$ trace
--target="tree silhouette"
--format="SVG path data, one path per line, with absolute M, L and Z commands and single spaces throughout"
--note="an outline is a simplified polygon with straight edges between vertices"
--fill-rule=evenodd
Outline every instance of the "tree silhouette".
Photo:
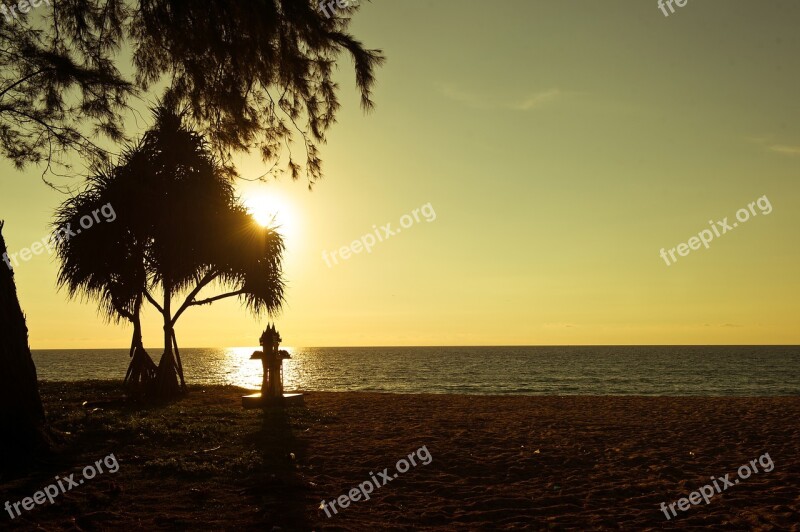
M 131 188 L 137 187 L 130 174 L 140 171 L 131 150 L 126 153 L 127 165 L 116 167 L 108 165 L 98 168 L 88 179 L 89 185 L 83 193 L 64 202 L 57 212 L 54 224 L 57 249 L 61 263 L 57 285 L 67 289 L 70 298 L 82 297 L 99 302 L 99 312 L 105 320 L 116 323 L 126 320 L 132 324 L 133 330 L 130 352 L 131 361 L 124 382 L 130 391 L 141 392 L 155 379 L 156 366 L 145 350 L 143 344 L 141 320 L 141 311 L 147 279 L 144 260 L 145 243 L 126 219 L 121 220 L 113 205 L 123 205 L 133 197 Z M 82 217 L 110 210 L 117 217 L 110 223 L 99 223 L 65 241 L 67 227 L 78 227 Z M 146 209 L 146 205 L 133 205 L 134 208 Z
M 127 152 L 119 166 L 92 177 L 86 190 L 59 208 L 56 224 L 76 226 L 79 220 L 104 204 L 112 205 L 117 219 L 57 241 L 55 247 L 61 262 L 59 280 L 74 298 L 78 293 L 99 301 L 102 314 L 134 322 L 133 356 L 141 345 L 141 329 L 135 330 L 142 297 L 150 302 L 162 316 L 164 335 L 164 352 L 158 366 L 154 396 L 171 397 L 186 388 L 175 330 L 178 319 L 190 308 L 237 295 L 255 315 L 265 311 L 274 315 L 283 303 L 283 282 L 281 278 L 282 238 L 272 229 L 258 226 L 235 195 L 229 175 L 233 170 L 223 165 L 212 152 L 202 136 L 185 125 L 183 115 L 163 107 L 156 109 L 156 125 L 145 134 L 141 142 Z M 214 283 L 226 292 L 204 299 L 198 299 L 201 292 Z M 128 373 L 141 373 L 143 361 L 133 358 Z
M 258 149 L 263 159 L 277 169 L 285 146 L 287 168 L 295 180 L 304 170 L 291 154 L 291 139 L 299 135 L 306 153 L 306 173 L 310 184 L 323 175 L 316 145 L 325 140 L 325 131 L 333 124 L 339 104 L 332 73 L 342 52 L 352 56 L 363 108 L 370 109 L 375 67 L 384 60 L 380 50 L 369 50 L 347 32 L 354 7 L 339 9 L 331 19 L 317 12 L 315 0 L 77 0 L 56 0 L 12 21 L 0 20 L 0 154 L 20 168 L 30 164 L 44 163 L 46 173 L 59 165 L 67 165 L 70 153 L 85 157 L 90 166 L 111 160 L 105 141 L 119 142 L 127 137 L 120 124 L 133 96 L 143 96 L 149 88 L 166 86 L 170 102 L 187 106 L 200 131 L 205 132 L 215 151 L 226 162 L 235 151 Z M 41 421 L 33 414 L 42 408 L 35 385 L 35 368 L 26 362 L 29 353 L 11 340 L 27 334 L 24 318 L 1 325 L 0 365 L 28 368 L 18 382 L 10 372 L 0 372 L 0 390 L 20 390 L 20 395 L 0 398 L 0 419 L 16 418 L 26 412 L 32 425 Z M 0 291 L 0 315 L 15 315 L 19 306 L 12 276 L 3 271 L 0 276 L 10 287 Z M 132 80 L 122 74 L 121 51 L 132 51 Z M 30 440 L 32 448 L 42 440 Z
M 100 136 L 116 141 L 123 139 L 122 116 L 132 94 L 165 84 L 167 104 L 186 106 L 189 115 L 223 161 L 229 161 L 234 152 L 256 149 L 274 169 L 286 151 L 285 168 L 296 180 L 304 171 L 311 184 L 323 175 L 317 147 L 334 121 L 339 105 L 336 84 L 332 78 L 338 56 L 345 52 L 352 58 L 363 109 L 370 110 L 375 67 L 384 60 L 380 50 L 368 50 L 346 30 L 356 6 L 340 9 L 331 19 L 321 14 L 312 0 L 200 0 L 189 2 L 174 0 L 60 0 L 0 27 L 0 152 L 20 166 L 33 162 L 61 162 L 72 147 L 93 160 L 109 158 L 98 142 Z M 132 51 L 133 80 L 126 80 L 117 65 L 117 52 L 123 47 Z M 291 153 L 291 141 L 299 140 L 305 151 L 305 169 Z
M 4 382 L 0 386 L 0 405 L 9 405 L 5 408 L 0 408 L 0 424 L 3 428 L 0 438 L 0 474 L 24 462 L 24 458 L 36 450 L 50 444 L 44 430 L 45 416 L 39 395 L 35 367 L 32 361 L 24 315 L 18 300 L 14 283 L 12 269 L 4 263 L 0 263 L 0 313 L 0 359 L 3 363 L 1 373 Z M 0 255 L 6 254 L 6 245 L 1 233 L 4 223 L 0 220 Z

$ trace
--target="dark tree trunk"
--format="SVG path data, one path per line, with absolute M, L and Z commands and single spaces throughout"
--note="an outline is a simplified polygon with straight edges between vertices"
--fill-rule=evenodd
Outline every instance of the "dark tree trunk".
M 0 261 L 0 432 L 0 471 L 6 471 L 11 467 L 23 464 L 27 458 L 47 449 L 49 444 L 45 431 L 45 415 L 38 389 L 37 377 L 28 342 L 28 332 L 25 319 L 17 295 L 13 271 L 4 261 Z M 6 245 L 2 234 L 3 222 L 0 222 L 0 259 L 7 253 Z
M 158 366 L 155 389 L 155 399 L 169 399 L 177 396 L 185 391 L 185 384 L 181 365 L 174 336 L 174 328 L 171 322 L 171 289 L 165 282 L 164 287 L 164 304 L 163 308 L 164 334 L 164 343 L 165 349 Z
M 141 337 L 134 336 L 133 342 L 130 353 L 131 358 L 124 382 L 126 389 L 135 393 L 145 393 L 155 381 L 157 370 L 157 366 L 143 347 Z
M 140 316 L 141 298 L 137 302 L 132 321 L 134 327 L 130 355 L 131 359 L 124 382 L 125 388 L 130 392 L 136 395 L 145 395 L 154 384 L 157 372 L 157 367 L 144 348 L 143 344 L 141 323 Z

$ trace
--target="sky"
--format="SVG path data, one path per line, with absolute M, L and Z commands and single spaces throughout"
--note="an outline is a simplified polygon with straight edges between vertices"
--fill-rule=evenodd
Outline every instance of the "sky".
M 275 321 L 287 346 L 690 344 L 800 344 L 800 296 L 798 232 L 800 225 L 800 33 L 800 3 L 789 1 L 688 2 L 666 18 L 653 1 L 598 2 L 375 0 L 356 13 L 351 31 L 370 48 L 382 48 L 388 60 L 377 72 L 376 111 L 365 115 L 360 108 L 350 60 L 344 56 L 339 66 L 342 109 L 322 151 L 326 176 L 309 192 L 306 181 L 241 182 L 240 191 L 247 204 L 274 209 L 286 239 L 287 304 Z M 103 323 L 92 302 L 70 301 L 56 287 L 57 262 L 41 254 L 15 268 L 19 296 L 27 318 L 32 349 L 129 347 L 131 328 Z M 36 167 L 19 172 L 4 160 L 0 164 L 0 218 L 7 220 L 4 235 L 12 253 L 46 236 L 54 210 L 67 197 L 45 186 Z M 268 319 L 252 317 L 235 299 L 187 311 L 177 326 L 178 343 L 185 347 L 254 346 Z M 145 314 L 145 344 L 157 352 L 161 335 L 157 314 Z M 255 177 L 266 169 L 256 156 L 238 160 L 240 174 Z M 714 233 L 707 247 L 693 237 Z M 382 235 L 367 254 L 368 235 Z

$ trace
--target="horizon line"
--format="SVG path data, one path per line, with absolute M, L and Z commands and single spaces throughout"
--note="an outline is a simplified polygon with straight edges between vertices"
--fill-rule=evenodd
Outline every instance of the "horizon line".
M 330 349 L 363 348 L 453 348 L 518 347 L 800 347 L 800 344 L 482 344 L 478 345 L 474 344 L 430 344 L 428 345 L 351 345 L 301 346 L 283 345 L 287 347 L 298 349 L 317 349 L 321 348 Z M 30 348 L 31 351 L 76 350 L 130 350 L 130 347 L 87 347 L 81 348 L 64 347 L 60 348 Z M 260 347 L 256 344 L 246 345 L 210 346 L 192 347 L 181 347 L 181 349 L 222 349 Z M 161 348 L 151 348 L 156 350 Z

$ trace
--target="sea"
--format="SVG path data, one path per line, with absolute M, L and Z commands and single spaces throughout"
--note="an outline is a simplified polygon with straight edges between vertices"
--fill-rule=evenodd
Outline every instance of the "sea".
M 496 347 L 286 347 L 292 358 L 284 362 L 285 389 L 307 391 L 366 391 L 405 394 L 409 393 L 519 395 L 639 395 L 662 396 L 772 396 L 800 394 L 800 346 L 505 346 Z M 130 358 L 127 349 L 77 350 L 37 350 L 32 353 L 39 379 L 47 381 L 122 380 Z M 245 347 L 180 349 L 187 384 L 225 384 L 257 389 L 261 386 L 261 361 L 249 359 L 257 347 Z M 160 350 L 148 350 L 157 363 Z

